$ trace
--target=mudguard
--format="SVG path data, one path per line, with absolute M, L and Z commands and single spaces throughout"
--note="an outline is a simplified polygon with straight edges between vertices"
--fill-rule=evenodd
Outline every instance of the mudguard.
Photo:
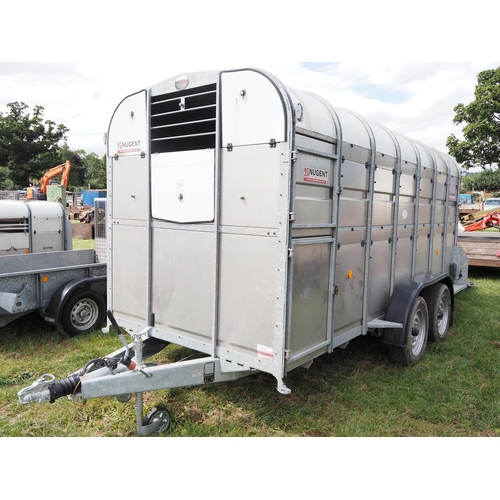
M 106 284 L 107 276 L 103 275 L 104 276 L 98 276 L 79 278 L 70 281 L 60 286 L 54 293 L 44 313 L 44 320 L 55 326 L 61 325 L 62 309 L 70 296 L 76 289 L 87 287 L 93 288 L 93 285 L 98 285 L 102 283 Z
M 384 329 L 382 335 L 382 342 L 386 344 L 401 347 L 406 347 L 406 340 L 405 331 L 410 311 L 415 299 L 420 295 L 424 288 L 440 282 L 444 283 L 449 288 L 453 307 L 453 302 L 454 296 L 452 282 L 448 275 L 443 273 L 438 275 L 421 277 L 403 283 L 398 286 L 391 297 L 387 310 L 385 320 L 388 321 L 403 324 L 403 328 L 389 329 Z

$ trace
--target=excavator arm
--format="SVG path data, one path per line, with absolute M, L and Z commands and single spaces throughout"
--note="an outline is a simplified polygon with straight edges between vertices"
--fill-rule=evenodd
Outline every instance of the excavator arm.
M 41 179 L 40 184 L 40 190 L 45 196 L 47 191 L 47 186 L 51 179 L 60 174 L 61 174 L 61 185 L 67 188 L 71 167 L 71 163 L 68 159 L 65 163 L 52 168 L 45 173 Z

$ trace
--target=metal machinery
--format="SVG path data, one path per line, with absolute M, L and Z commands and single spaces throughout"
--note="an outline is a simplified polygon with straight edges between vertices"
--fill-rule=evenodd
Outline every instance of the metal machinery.
M 71 169 L 71 163 L 68 159 L 66 162 L 50 169 L 44 174 L 40 180 L 40 187 L 31 187 L 27 188 L 27 199 L 34 199 L 54 201 L 60 201 L 64 207 L 66 204 L 65 189 L 67 188 Z M 59 186 L 50 186 L 49 184 L 52 179 L 61 174 L 61 181 Z M 49 196 L 50 189 L 52 191 Z
M 452 158 L 345 109 L 335 108 L 317 95 L 288 88 L 272 75 L 258 69 L 195 73 L 172 78 L 123 99 L 112 116 L 108 136 L 108 325 L 118 330 L 125 347 L 58 382 L 48 373 L 18 394 L 21 403 L 53 401 L 64 394 L 79 400 L 113 395 L 123 400 L 136 393 L 137 432 L 142 435 L 168 427 L 169 413 L 163 408 L 143 417 L 143 391 L 232 380 L 259 371 L 274 375 L 279 393 L 290 394 L 284 378 L 292 369 L 310 364 L 316 357 L 347 345 L 352 338 L 371 333 L 390 346 L 392 360 L 409 366 L 421 358 L 428 340 L 441 341 L 451 324 L 454 294 L 467 287 L 467 258 L 457 243 L 459 168 Z M 144 360 L 172 342 L 202 353 L 202 358 L 166 365 L 145 365 Z M 121 327 L 133 336 L 131 345 L 124 343 Z

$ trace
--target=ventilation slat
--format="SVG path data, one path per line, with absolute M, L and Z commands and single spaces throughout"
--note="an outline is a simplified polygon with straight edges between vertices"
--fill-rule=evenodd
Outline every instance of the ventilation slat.
M 161 137 L 156 139 L 152 139 L 152 141 L 171 140 L 175 140 L 185 138 L 190 138 L 208 136 L 214 135 L 211 133 L 199 133 L 201 134 L 183 135 L 175 136 L 171 136 L 167 138 Z
M 173 127 L 180 124 L 165 124 L 167 125 L 153 126 L 152 125 L 151 130 L 157 130 L 169 128 Z M 195 124 L 213 122 L 214 120 L 212 119 L 209 119 L 205 120 L 201 120 L 190 122 L 190 124 Z
M 25 219 L 0 219 L 0 232 L 18 233 L 23 232 L 28 232 L 29 228 L 29 222 Z
M 153 97 L 151 101 L 151 153 L 157 153 L 211 148 L 215 148 L 216 118 L 216 84 Z

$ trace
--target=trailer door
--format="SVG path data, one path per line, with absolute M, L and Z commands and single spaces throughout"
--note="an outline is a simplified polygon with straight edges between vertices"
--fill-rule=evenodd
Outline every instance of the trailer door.
M 163 153 L 152 156 L 152 217 L 175 222 L 184 223 L 205 222 L 214 221 L 214 172 L 215 152 L 213 148 L 200 150 Z
M 152 213 L 153 218 L 182 223 L 210 222 L 214 220 L 215 192 L 215 147 L 216 125 L 216 106 L 217 96 L 215 83 L 199 87 L 192 87 L 187 90 L 151 96 L 151 179 Z
M 251 70 L 222 73 L 221 78 L 221 206 L 220 222 L 222 226 L 220 240 L 218 346 L 224 354 L 228 352 L 237 359 L 238 354 L 242 355 L 241 362 L 257 367 L 261 370 L 281 375 L 283 359 L 284 333 L 285 281 L 287 261 L 288 192 L 289 150 L 285 139 L 286 115 L 282 96 L 273 82 L 262 73 Z
M 222 126 L 222 146 L 230 148 L 236 146 L 267 144 L 272 140 L 279 143 L 285 141 L 285 116 L 282 102 L 277 93 L 271 81 L 258 72 L 247 70 L 243 71 L 223 73 L 221 78 L 223 87 Z

